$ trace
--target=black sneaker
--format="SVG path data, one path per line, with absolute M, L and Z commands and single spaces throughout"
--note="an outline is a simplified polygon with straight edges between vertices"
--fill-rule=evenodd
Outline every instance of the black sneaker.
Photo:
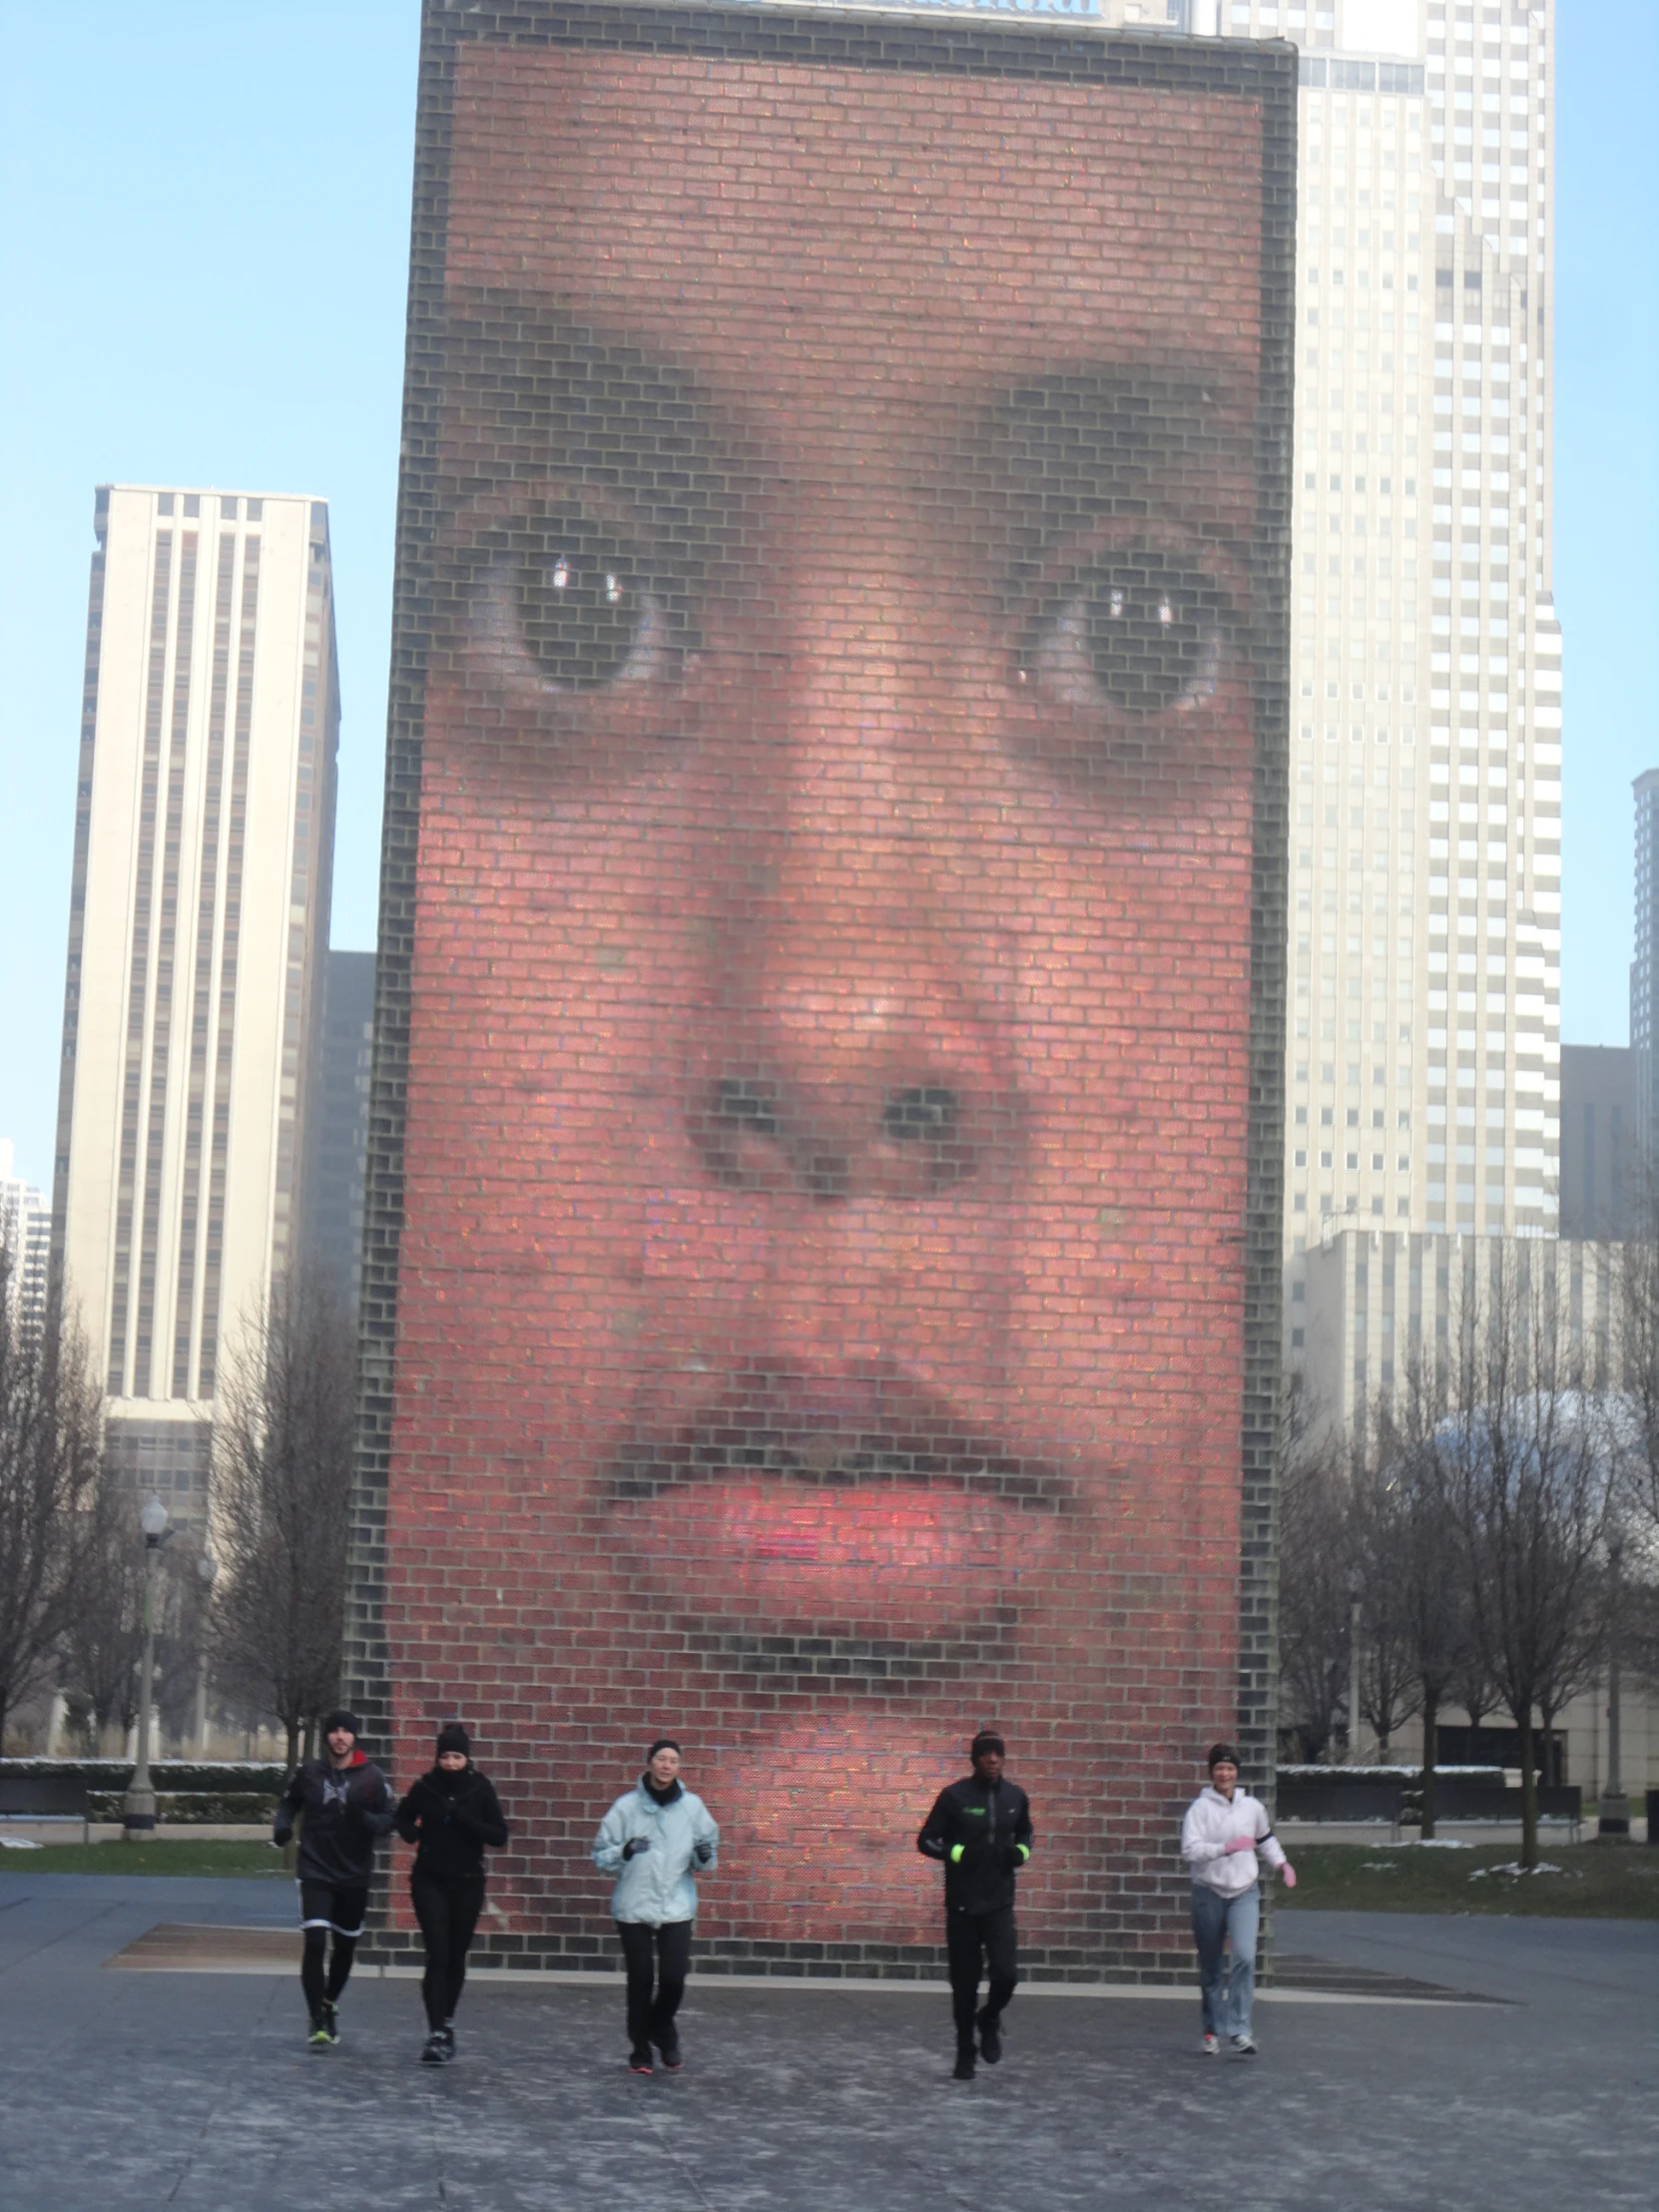
M 958 2051 L 953 2073 L 953 2079 L 960 2081 L 972 2080 L 975 2076 L 975 2053 L 969 2048 Z
M 637 2048 L 631 2052 L 629 2063 L 630 2072 L 639 2075 L 650 2076 L 654 2070 L 651 2051 L 647 2048 Z
M 979 2033 L 979 2053 L 988 2065 L 998 2064 L 1003 2054 L 999 2018 L 986 2009 L 980 2011 L 976 2017 L 976 2023 Z
M 319 2010 L 328 2043 L 335 2046 L 340 2040 L 338 2029 L 338 2010 L 336 2000 L 325 1997 Z
M 441 2028 L 429 2032 L 421 2049 L 420 2058 L 423 2064 L 446 2064 L 452 2053 Z
M 657 2045 L 664 2072 L 675 2073 L 684 2069 L 685 2060 L 678 2039 Z
M 455 2053 L 456 2045 L 455 2033 L 452 2020 L 445 2020 L 438 2031 L 445 2043 L 447 2055 L 453 2057 Z

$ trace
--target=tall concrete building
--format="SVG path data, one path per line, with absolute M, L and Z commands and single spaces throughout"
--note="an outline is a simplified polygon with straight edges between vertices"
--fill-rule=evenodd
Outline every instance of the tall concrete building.
M 12 1317 L 20 1322 L 25 1335 L 38 1332 L 44 1322 L 49 1283 L 50 1209 L 39 1190 L 14 1174 L 14 1147 L 11 1139 L 0 1139 L 0 1242 L 10 1253 L 10 1268 L 5 1293 Z
M 308 498 L 111 485 L 96 494 L 53 1207 L 53 1246 L 105 1377 L 111 1453 L 188 1513 L 205 1483 L 207 1423 L 229 1342 L 287 1259 L 297 1228 L 308 1070 L 315 1057 L 330 896 L 338 695 L 326 505 Z
M 1618 1242 L 1638 1232 L 1635 1217 L 1643 1195 L 1635 1148 L 1634 1055 L 1629 1048 L 1561 1046 L 1560 1237 Z
M 357 1297 L 364 1220 L 364 1185 L 372 1048 L 375 954 L 331 949 L 327 953 L 323 1020 L 314 1082 L 310 1164 L 307 1172 L 305 1250 L 354 1307 Z
M 1659 770 L 1649 770 L 1635 780 L 1634 957 L 1631 964 L 1629 1036 L 1633 1067 L 1636 1148 L 1643 1175 L 1651 1173 L 1659 1127 Z

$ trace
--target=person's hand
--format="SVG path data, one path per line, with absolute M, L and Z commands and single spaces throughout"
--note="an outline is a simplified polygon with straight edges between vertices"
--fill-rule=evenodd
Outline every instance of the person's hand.
M 1225 1848 L 1225 1855 L 1230 1856 L 1242 1852 L 1255 1851 L 1255 1840 L 1252 1836 L 1234 1838 L 1228 1842 Z
M 699 1866 L 707 1867 L 713 1856 L 713 1846 L 706 1842 L 700 1842 L 694 1846 L 694 1856 Z
M 1027 1855 L 1017 1844 L 1009 1843 L 1000 1847 L 998 1854 L 998 1864 L 1002 1871 L 1011 1873 L 1019 1871 L 1025 1864 Z
M 636 1837 L 631 1839 L 623 1846 L 622 1857 L 625 1862 L 650 1849 L 649 1839 Z
M 1292 1890 L 1296 1888 L 1298 1879 L 1294 1868 L 1287 1860 L 1280 1871 L 1286 1887 Z
M 277 1828 L 274 1831 L 272 1841 L 275 1848 L 284 1848 L 291 1840 L 293 1832 L 291 1825 Z

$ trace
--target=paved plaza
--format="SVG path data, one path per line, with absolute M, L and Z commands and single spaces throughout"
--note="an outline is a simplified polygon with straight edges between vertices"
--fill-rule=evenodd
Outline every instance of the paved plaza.
M 289 1893 L 276 1883 L 0 1874 L 0 2197 L 8 2212 L 309 2212 L 310 2207 L 477 2207 L 479 2211 L 907 2212 L 911 2206 L 1011 2206 L 1033 2212 L 1225 2202 L 1231 2212 L 1312 2212 L 1361 2207 L 1529 2212 L 1587 2196 L 1604 2207 L 1652 2207 L 1659 1924 L 1282 1914 L 1279 1942 L 1299 1987 L 1260 2002 L 1261 2059 L 1210 2061 L 1199 2055 L 1196 1995 L 1036 1995 L 1015 2001 L 1005 2063 L 966 2086 L 951 2083 L 947 1999 L 929 1990 L 735 1987 L 694 1978 L 683 2019 L 690 2064 L 679 2079 L 628 2076 L 616 1983 L 478 1983 L 461 2007 L 459 2060 L 447 2070 L 419 2066 L 419 1995 L 409 1980 L 362 1976 L 348 1989 L 338 2050 L 308 2051 L 296 1978 L 269 1970 L 151 1970 L 111 1958 L 215 1957 L 214 1937 L 157 1937 L 155 1930 L 290 1926 Z M 1470 2001 L 1378 1994 L 1427 1983 Z

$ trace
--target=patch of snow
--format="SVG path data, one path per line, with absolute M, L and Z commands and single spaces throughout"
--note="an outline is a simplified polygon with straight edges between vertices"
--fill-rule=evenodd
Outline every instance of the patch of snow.
M 29 1839 L 0 1836 L 0 1848 L 19 1851 L 34 1851 L 42 1848 L 38 1842 Z
M 1473 1871 L 1468 1879 L 1473 1882 L 1485 1879 L 1490 1876 L 1524 1877 L 1530 1875 L 1559 1875 L 1568 1871 L 1553 1863 L 1541 1862 L 1530 1870 L 1517 1861 L 1487 1868 Z

